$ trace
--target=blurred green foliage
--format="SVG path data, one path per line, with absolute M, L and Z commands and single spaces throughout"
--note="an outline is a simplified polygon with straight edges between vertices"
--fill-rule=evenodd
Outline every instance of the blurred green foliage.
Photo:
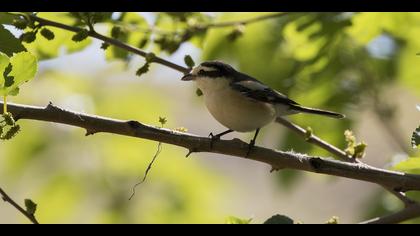
M 164 57 L 178 52 L 184 42 L 200 48 L 202 60 L 223 60 L 284 93 L 303 105 L 332 110 L 346 114 L 346 120 L 334 120 L 316 116 L 298 115 L 289 117 L 292 121 L 304 127 L 310 126 L 314 134 L 338 147 L 345 148 L 344 131 L 355 126 L 359 120 L 359 112 L 368 108 L 378 116 L 390 120 L 398 119 L 392 98 L 383 94 L 387 87 L 401 86 L 419 98 L 420 90 L 419 49 L 420 13 L 295 13 L 251 24 L 233 24 L 227 27 L 210 27 L 215 23 L 253 18 L 269 13 L 154 13 L 151 20 L 142 13 L 108 13 L 38 13 L 37 16 L 89 30 L 91 26 L 113 38 Z M 156 150 L 155 142 L 101 134 L 82 139 L 82 130 L 22 120 L 22 132 L 11 142 L 1 143 L 0 178 L 10 185 L 22 187 L 38 205 L 37 216 L 41 222 L 159 223 L 212 222 L 224 221 L 219 215 L 221 192 L 227 187 L 221 177 L 211 173 L 194 161 L 184 159 L 181 150 L 165 144 L 158 162 L 166 163 L 154 166 L 150 179 L 154 184 L 142 184 L 134 201 L 127 201 L 132 186 L 141 175 Z M 79 99 L 88 112 L 121 119 L 132 119 L 155 125 L 159 116 L 169 117 L 167 127 L 176 126 L 171 116 L 176 106 L 175 102 L 145 86 L 136 87 L 125 81 L 105 83 L 99 78 L 89 79 L 79 75 L 44 70 L 38 77 L 43 79 L 35 82 L 15 101 L 30 104 L 46 104 L 50 100 Z M 0 51 L 8 55 L 26 49 L 41 60 L 50 59 L 86 49 L 93 41 L 88 38 L 79 42 L 74 42 L 75 33 L 51 27 L 40 29 L 43 37 L 39 37 L 36 25 L 0 12 L 0 24 L 25 28 L 26 38 L 23 44 L 7 39 L 14 36 L 0 25 Z M 326 151 L 304 142 L 294 134 L 286 130 L 281 133 L 279 148 L 317 155 L 330 155 Z M 400 208 L 398 201 L 381 191 L 370 200 L 367 215 L 372 216 Z M 134 56 L 126 51 L 109 45 L 102 45 L 107 61 L 122 60 L 129 65 Z M 302 174 L 295 171 L 280 171 L 278 177 L 280 185 L 291 188 Z M 417 173 L 420 165 L 416 158 L 411 158 L 393 167 L 406 172 Z M 136 71 L 141 75 L 149 70 L 149 62 Z M 191 67 L 194 62 L 190 56 L 184 62 Z M 228 218 L 228 221 L 237 222 L 236 218 Z

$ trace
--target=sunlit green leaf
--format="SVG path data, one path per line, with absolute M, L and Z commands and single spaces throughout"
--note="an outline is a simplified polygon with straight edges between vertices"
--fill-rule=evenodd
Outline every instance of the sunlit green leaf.
M 4 53 L 10 57 L 15 53 L 26 51 L 25 47 L 21 44 L 20 40 L 13 36 L 11 32 L 4 28 L 4 26 L 0 25 L 0 52 Z
M 6 83 L 0 90 L 0 95 L 13 95 L 17 88 L 22 84 L 34 78 L 37 71 L 37 58 L 30 53 L 26 52 L 22 52 L 16 54 L 10 58 L 11 70 L 6 76 L 13 79 L 9 84 Z
M 0 12 L 0 24 L 6 24 L 11 25 L 13 22 L 17 17 L 16 15 L 13 15 L 6 12 Z
M 2 76 L 4 71 L 9 64 L 10 59 L 9 58 L 7 55 L 1 52 L 0 53 L 0 76 Z M 2 87 L 4 83 L 4 79 L 0 77 L 1 78 L 0 81 L 0 87 Z

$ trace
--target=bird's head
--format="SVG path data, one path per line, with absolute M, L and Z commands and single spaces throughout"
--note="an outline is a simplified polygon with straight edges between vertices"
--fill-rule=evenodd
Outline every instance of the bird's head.
M 205 79 L 228 78 L 232 76 L 232 75 L 235 71 L 231 66 L 225 63 L 218 61 L 206 61 L 195 67 L 191 70 L 191 72 L 183 76 L 181 80 L 186 81 L 193 81 L 197 79 L 198 78 Z

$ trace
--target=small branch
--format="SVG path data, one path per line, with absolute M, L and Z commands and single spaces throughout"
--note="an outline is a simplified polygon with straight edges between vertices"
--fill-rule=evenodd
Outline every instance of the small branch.
M 386 186 L 382 186 L 400 200 L 404 203 L 405 207 L 407 207 L 411 206 L 411 205 L 416 203 L 416 202 L 409 198 L 408 198 L 404 192 L 400 192 Z
M 290 14 L 291 13 L 284 12 L 282 13 L 277 13 L 269 14 L 248 19 L 235 21 L 231 21 L 210 23 L 202 26 L 199 27 L 201 28 L 217 28 L 228 27 L 238 25 L 245 25 L 254 23 L 271 19 L 285 16 Z
M 342 150 L 330 144 L 318 137 L 314 135 L 312 135 L 306 140 L 309 144 L 310 143 L 314 144 L 320 147 L 334 155 L 343 161 L 357 163 L 355 162 L 359 162 L 358 160 L 349 156 Z M 284 118 L 278 117 L 276 120 L 276 122 L 281 124 L 297 134 L 302 137 L 305 138 L 306 133 L 305 129 L 297 125 L 292 123 Z
M 0 190 L 0 194 L 2 198 L 5 202 L 7 202 L 15 208 L 20 212 L 34 224 L 39 224 L 39 222 L 38 222 L 33 214 L 30 214 L 18 204 L 10 197 L 6 193 L 1 187 Z
M 398 212 L 387 215 L 386 216 L 378 217 L 362 222 L 360 223 L 363 224 L 393 224 L 402 222 L 411 219 L 415 218 L 420 217 L 420 205 L 416 203 L 417 204 L 412 204 Z
M 100 40 L 109 44 L 123 49 L 133 53 L 140 56 L 145 57 L 149 55 L 149 53 L 127 44 L 115 39 L 105 36 L 94 31 L 89 31 L 89 36 Z M 79 32 L 84 29 L 77 27 L 71 26 L 57 22 L 31 15 L 30 18 L 35 21 L 36 21 L 44 26 L 49 26 L 63 29 L 68 31 L 75 32 Z M 158 63 L 183 73 L 188 73 L 191 69 L 176 64 L 166 60 L 157 56 L 154 56 L 153 62 Z
M 97 133 L 110 133 L 152 140 L 182 147 L 197 152 L 206 152 L 217 153 L 249 159 L 269 164 L 273 169 L 288 168 L 343 177 L 375 183 L 395 190 L 403 192 L 411 190 L 420 190 L 420 175 L 409 174 L 377 168 L 361 163 L 351 163 L 328 159 L 315 156 L 311 156 L 289 152 L 277 151 L 270 149 L 259 147 L 255 147 L 251 153 L 247 156 L 248 144 L 238 139 L 228 140 L 219 140 L 213 143 L 213 147 L 210 149 L 211 138 L 205 137 L 201 137 L 191 134 L 151 126 L 134 121 L 128 121 L 118 120 L 84 114 L 62 109 L 51 104 L 44 108 L 22 105 L 12 104 L 8 104 L 9 110 L 14 116 L 16 120 L 23 119 L 37 120 L 58 123 L 84 128 L 92 134 Z

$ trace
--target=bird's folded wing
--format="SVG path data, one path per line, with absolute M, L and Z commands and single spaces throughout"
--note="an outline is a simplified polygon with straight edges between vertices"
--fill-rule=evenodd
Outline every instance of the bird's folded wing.
M 243 80 L 236 82 L 232 82 L 230 85 L 232 88 L 241 93 L 245 96 L 249 98 L 257 101 L 275 104 L 277 103 L 289 105 L 300 105 L 292 100 L 287 97 L 287 96 L 276 91 L 256 80 L 251 78 L 247 80 Z

